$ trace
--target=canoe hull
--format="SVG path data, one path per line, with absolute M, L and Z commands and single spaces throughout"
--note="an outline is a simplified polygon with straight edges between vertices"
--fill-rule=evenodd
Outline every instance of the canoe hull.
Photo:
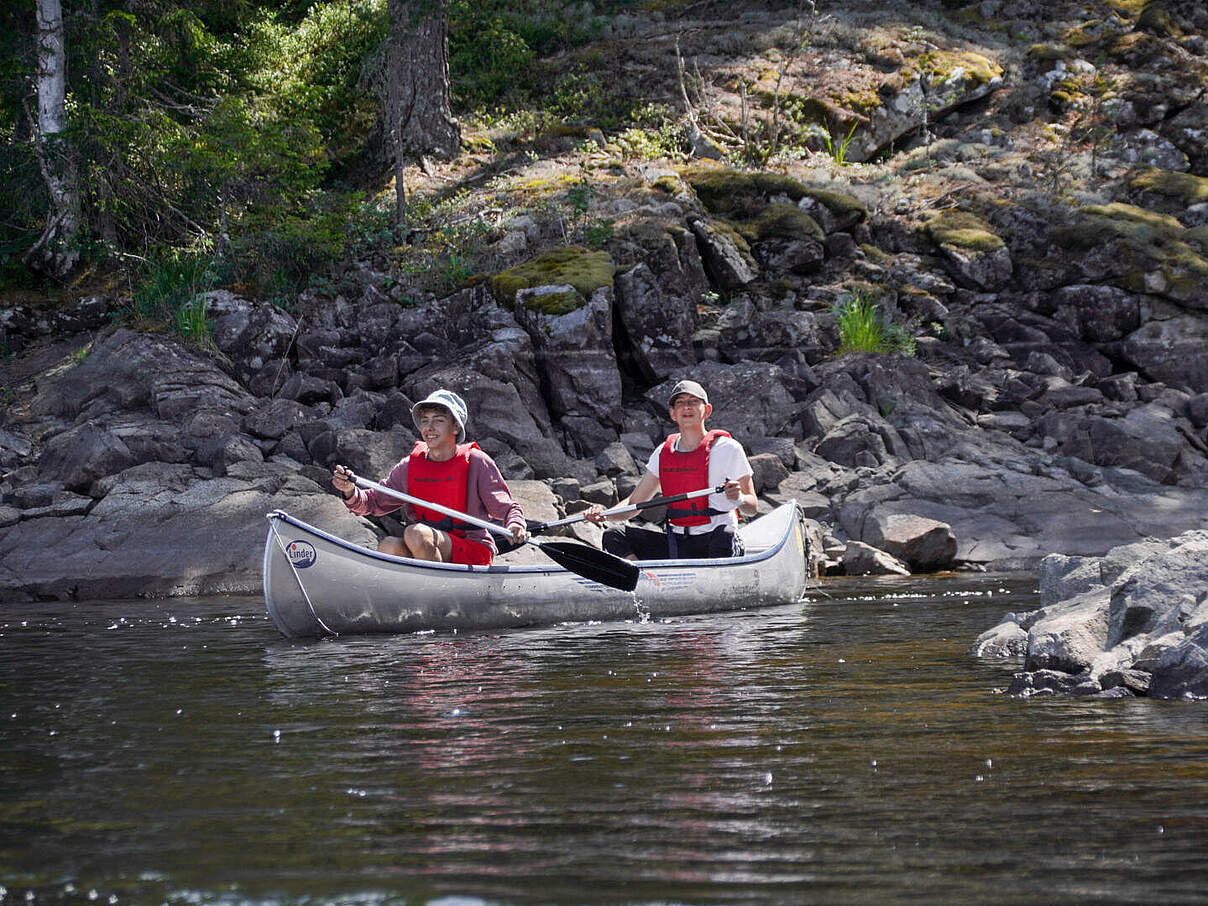
M 630 620 L 771 606 L 799 600 L 807 582 L 804 533 L 795 503 L 790 503 L 750 524 L 751 534 L 767 548 L 755 554 L 728 560 L 687 560 L 644 562 L 636 589 L 630 594 L 597 583 L 555 565 L 470 567 L 398 558 L 359 547 L 278 511 L 270 513 L 263 568 L 266 608 L 275 625 L 286 637 L 299 638 L 346 634 L 415 632 L 425 630 L 486 630 L 569 622 Z

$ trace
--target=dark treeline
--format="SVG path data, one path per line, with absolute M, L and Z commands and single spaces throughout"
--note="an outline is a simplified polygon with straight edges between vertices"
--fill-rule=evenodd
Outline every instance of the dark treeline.
M 522 108 L 551 108 L 550 81 L 541 75 L 541 59 L 589 40 L 625 2 L 569 3 L 562 0 L 322 0 L 313 4 L 246 0 L 104 0 L 62 5 L 60 30 L 65 78 L 59 134 L 39 107 L 39 89 L 48 82 L 46 42 L 60 0 L 11 0 L 0 9 L 0 177 L 5 204 L 0 222 L 0 289 L 60 286 L 93 273 L 126 278 L 136 302 L 150 309 L 175 293 L 184 298 L 207 286 L 240 284 L 259 295 L 281 298 L 298 291 L 364 245 L 391 241 L 396 218 L 391 206 L 373 199 L 388 180 L 394 147 L 388 139 L 389 40 L 432 13 L 447 17 L 451 104 L 455 115 L 487 118 Z M 46 240 L 65 199 L 78 221 L 69 236 Z M 67 264 L 50 262 L 46 248 L 54 241 L 70 246 Z

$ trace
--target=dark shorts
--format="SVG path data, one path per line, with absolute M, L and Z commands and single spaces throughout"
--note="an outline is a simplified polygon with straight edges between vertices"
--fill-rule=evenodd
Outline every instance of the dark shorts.
M 679 533 L 675 535 L 675 553 L 671 554 L 667 532 L 626 525 L 623 529 L 609 529 L 604 532 L 602 543 L 604 550 L 620 557 L 634 556 L 640 560 L 691 559 L 714 559 L 741 556 L 742 546 L 736 535 L 724 527 L 719 527 L 708 533 L 687 536 Z
M 492 565 L 493 553 L 490 547 L 479 542 L 472 541 L 450 534 L 450 539 L 452 543 L 451 562 L 460 564 L 486 566 Z

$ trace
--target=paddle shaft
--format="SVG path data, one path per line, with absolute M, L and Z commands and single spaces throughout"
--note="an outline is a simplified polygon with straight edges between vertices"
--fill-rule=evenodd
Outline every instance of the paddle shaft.
M 706 488 L 669 496 L 655 497 L 645 501 L 616 507 L 602 511 L 600 515 L 606 517 L 634 512 L 667 504 L 700 497 L 715 493 L 722 493 L 724 486 L 719 486 L 715 488 Z M 577 515 L 552 522 L 534 523 L 533 528 L 543 531 L 547 529 L 571 524 L 586 520 L 586 515 L 582 513 Z
M 413 497 L 403 492 L 397 490 L 355 475 L 350 471 L 349 478 L 356 486 L 367 490 L 371 489 L 396 498 L 411 504 L 433 510 L 464 522 L 493 532 L 509 539 L 513 538 L 512 532 L 506 528 L 496 524 L 444 506 L 433 502 Z M 529 543 L 537 543 L 528 538 Z

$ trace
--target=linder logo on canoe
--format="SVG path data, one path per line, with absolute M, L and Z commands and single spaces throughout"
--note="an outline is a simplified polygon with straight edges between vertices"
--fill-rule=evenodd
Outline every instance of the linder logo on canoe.
M 287 546 L 286 553 L 292 565 L 297 568 L 304 568 L 312 566 L 316 562 L 317 554 L 314 547 L 309 542 L 294 540 Z

